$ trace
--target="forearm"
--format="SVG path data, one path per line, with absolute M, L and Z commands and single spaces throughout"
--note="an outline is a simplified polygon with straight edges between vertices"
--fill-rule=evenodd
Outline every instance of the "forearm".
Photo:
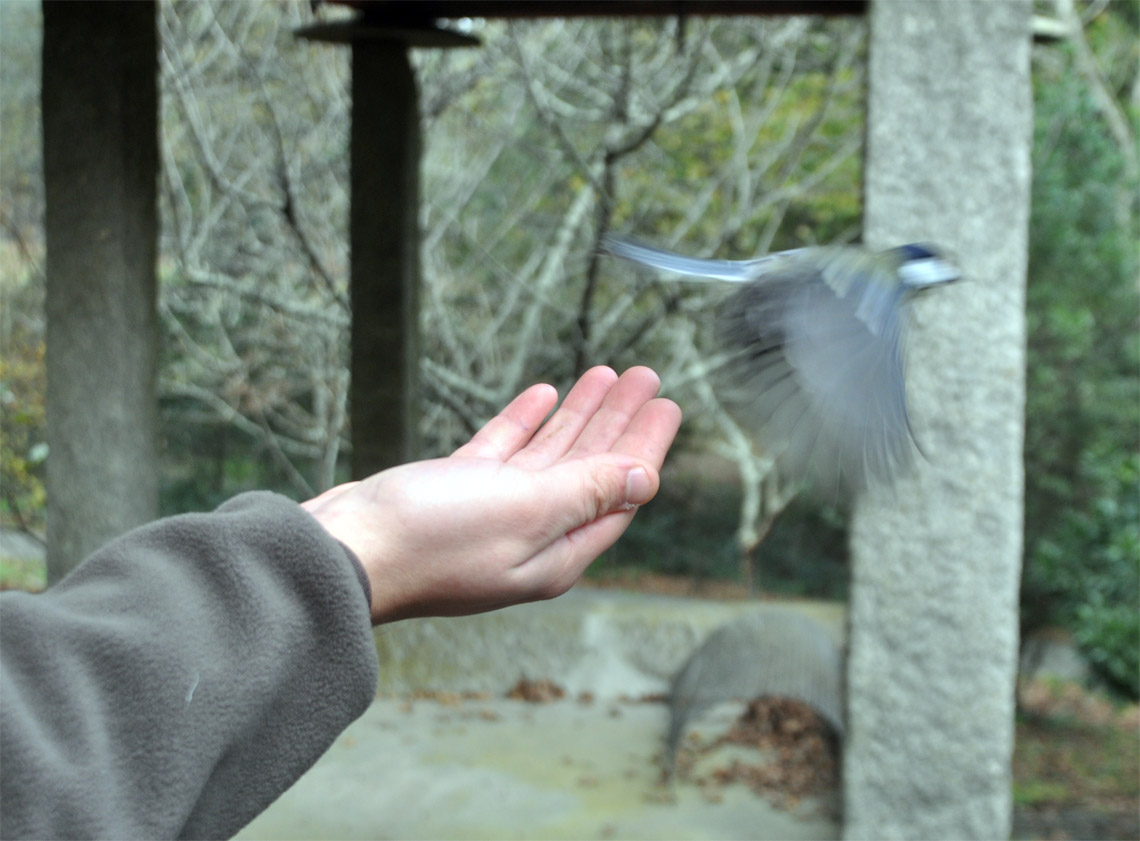
M 3 644 L 0 665 L 0 799 L 2 836 L 224 837 L 233 834 L 274 800 L 323 753 L 343 728 L 365 710 L 375 691 L 377 672 L 366 599 L 348 554 L 307 513 L 281 496 L 247 493 L 211 514 L 170 518 L 135 531 L 97 552 L 66 580 L 42 595 L 6 594 L 0 604 Z

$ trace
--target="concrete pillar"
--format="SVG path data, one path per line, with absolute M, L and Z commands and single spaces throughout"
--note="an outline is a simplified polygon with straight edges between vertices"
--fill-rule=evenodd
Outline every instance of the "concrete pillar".
M 917 435 L 929 459 L 892 491 L 880 491 L 860 501 L 853 523 L 847 737 L 844 763 L 845 839 L 1008 838 L 1011 820 L 1010 760 L 1013 744 L 1018 584 L 1022 545 L 1025 330 L 1024 308 L 1032 126 L 1030 3 L 1025 0 L 991 0 L 987 2 L 876 0 L 871 6 L 868 139 L 865 178 L 865 238 L 871 248 L 929 239 L 954 254 L 968 279 L 918 302 L 909 358 L 910 391 Z
M 42 101 L 46 214 L 46 309 L 48 552 L 49 581 L 57 581 L 89 553 L 114 536 L 157 516 L 158 490 L 156 396 L 158 334 L 156 288 L 158 134 L 157 43 L 155 2 L 43 3 Z

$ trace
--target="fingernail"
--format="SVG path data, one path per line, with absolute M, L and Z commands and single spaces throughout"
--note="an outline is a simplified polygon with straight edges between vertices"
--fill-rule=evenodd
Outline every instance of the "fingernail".
M 650 479 L 645 469 L 641 467 L 632 468 L 627 474 L 626 483 L 626 503 L 632 505 L 640 505 L 649 501 L 652 497 L 653 491 Z

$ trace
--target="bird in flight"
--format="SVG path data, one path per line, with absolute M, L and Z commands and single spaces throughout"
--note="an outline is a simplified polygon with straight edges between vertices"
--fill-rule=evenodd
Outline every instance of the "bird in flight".
M 962 273 L 931 244 L 910 244 L 875 252 L 856 246 L 806 247 L 739 261 L 692 258 L 612 235 L 603 241 L 602 251 L 684 279 L 735 284 L 739 287 L 717 308 L 716 335 L 722 350 L 715 380 L 724 400 L 756 434 L 784 478 L 838 480 L 855 489 L 891 480 L 912 461 L 916 445 L 906 405 L 905 348 L 910 303 L 924 291 L 958 280 Z

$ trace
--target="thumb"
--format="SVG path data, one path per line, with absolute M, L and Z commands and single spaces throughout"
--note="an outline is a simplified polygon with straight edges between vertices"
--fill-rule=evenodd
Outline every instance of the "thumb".
M 545 523 L 530 523 L 545 534 L 536 537 L 544 545 L 528 565 L 533 573 L 541 575 L 541 582 L 536 582 L 534 591 L 541 599 L 559 595 L 571 587 L 590 564 L 618 540 L 632 521 L 637 507 L 653 498 L 659 488 L 659 473 L 654 467 L 625 455 L 605 454 L 570 460 L 540 471 L 535 477 L 538 484 L 534 489 L 541 494 L 547 519 Z
M 636 464 L 625 472 L 625 493 L 622 507 L 632 508 L 650 502 L 656 494 L 659 486 L 659 476 L 656 470 L 652 470 L 652 475 L 644 465 Z
M 658 471 L 653 467 L 626 455 L 605 453 L 569 460 L 550 467 L 536 475 L 541 492 L 548 502 L 548 510 L 560 519 L 558 531 L 563 534 L 616 512 L 633 512 L 637 507 L 650 501 L 657 493 L 660 482 Z

